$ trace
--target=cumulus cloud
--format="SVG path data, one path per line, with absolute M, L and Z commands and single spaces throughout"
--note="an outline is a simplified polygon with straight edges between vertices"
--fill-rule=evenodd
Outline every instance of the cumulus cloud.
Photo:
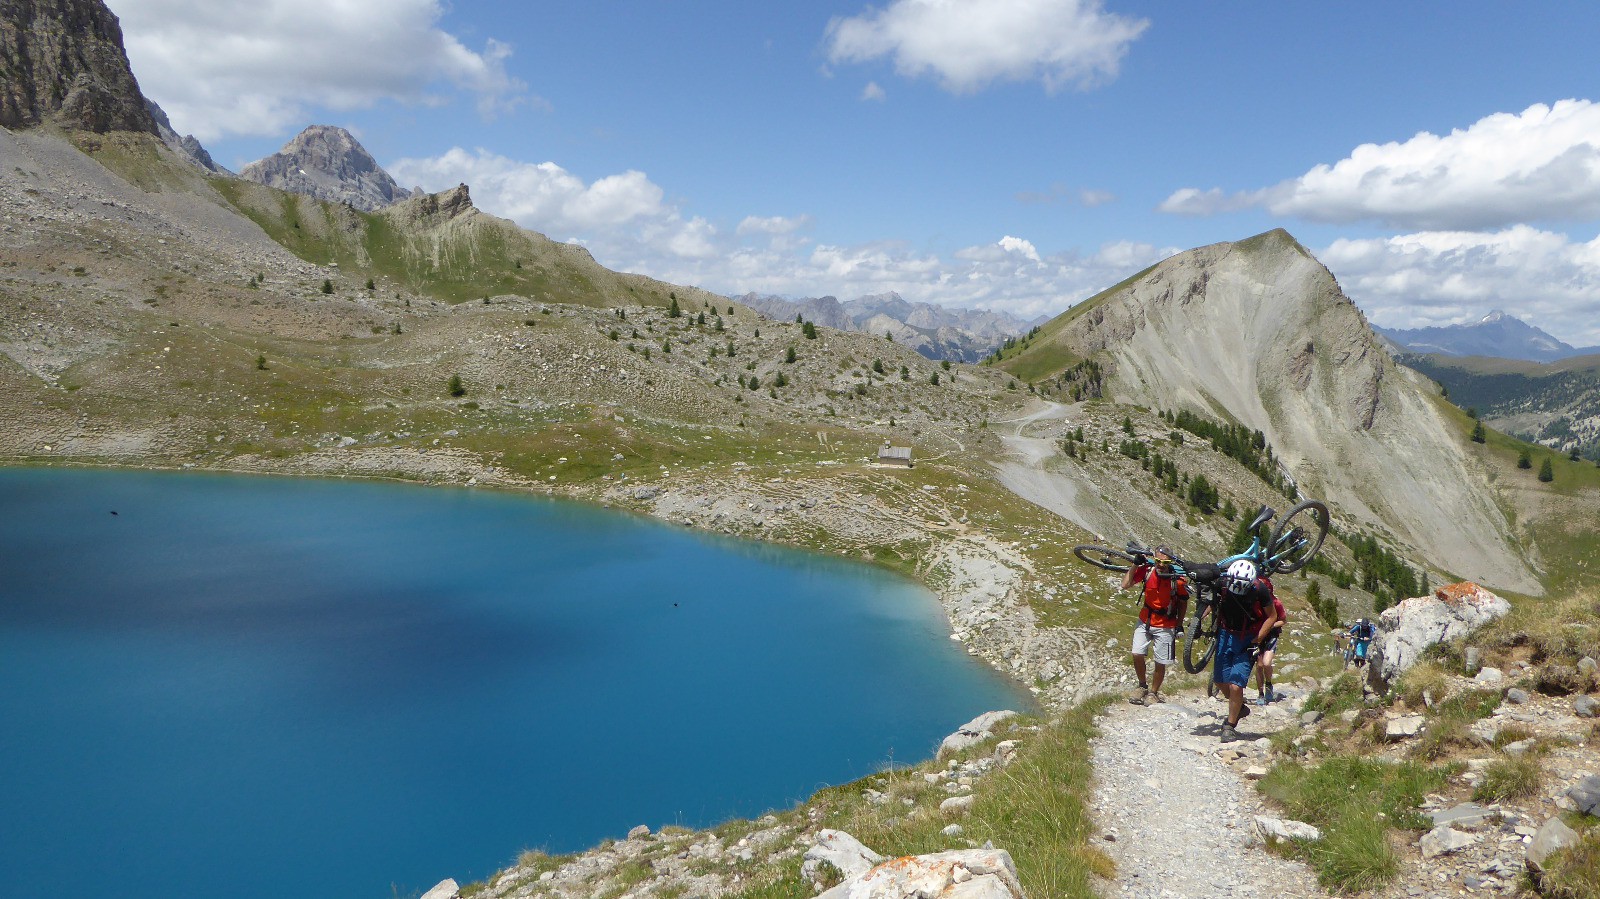
M 1115 78 L 1130 44 L 1148 28 L 1148 21 L 1104 12 L 1100 0 L 892 0 L 886 7 L 830 21 L 826 33 L 826 52 L 831 63 L 859 63 L 890 57 L 898 73 L 909 78 L 932 77 L 952 93 L 974 93 L 998 81 L 1039 81 L 1051 93 L 1067 86 L 1087 89 Z
M 605 266 L 732 295 L 750 292 L 796 296 L 834 295 L 846 298 L 895 290 L 908 299 L 969 308 L 1004 310 L 1025 317 L 1057 312 L 1176 251 L 1131 241 L 1108 244 L 1095 253 L 1041 253 L 1032 241 L 1013 235 L 944 255 L 918 251 L 899 241 L 878 241 L 849 246 L 816 242 L 806 235 L 816 226 L 810 214 L 747 216 L 728 232 L 665 201 L 665 192 L 642 172 L 631 171 L 588 182 L 553 162 L 526 163 L 486 151 L 455 148 L 437 157 L 400 160 L 387 167 L 400 182 L 436 191 L 467 182 L 478 207 L 561 241 L 580 242 Z
M 1427 231 L 1385 238 L 1337 240 L 1319 254 L 1350 296 L 1377 325 L 1405 328 L 1447 325 L 1477 319 L 1496 309 L 1505 310 L 1576 346 L 1600 345 L 1600 239 L 1575 243 L 1565 235 L 1519 225 L 1493 232 Z
M 389 166 L 389 170 L 400 183 L 420 185 L 429 190 L 442 190 L 459 183 L 469 183 L 478 206 L 559 240 L 581 239 L 614 232 L 631 225 L 642 233 L 648 225 L 653 236 L 670 243 L 672 226 L 689 227 L 674 209 L 664 204 L 664 191 L 642 172 L 630 171 L 587 183 L 553 162 L 525 163 L 480 149 L 475 152 L 455 147 L 438 157 L 400 160 Z
M 240 4 L 201 0 L 120 0 L 116 4 L 132 66 L 144 92 L 161 104 L 179 130 L 209 141 L 227 135 L 269 135 L 304 124 L 308 106 L 340 110 L 363 108 L 383 100 L 420 104 L 444 103 L 441 87 L 473 94 L 480 113 L 489 118 L 526 102 L 540 103 L 528 94 L 526 85 L 506 72 L 511 46 L 492 38 L 477 52 L 437 26 L 444 10 L 442 0 L 258 0 L 245 11 Z M 241 15 L 248 15 L 249 28 L 240 28 Z
M 867 101 L 885 102 L 887 98 L 885 90 L 875 82 L 869 82 L 864 88 L 860 100 Z
M 1277 215 L 1331 223 L 1373 221 L 1397 228 L 1425 230 L 1482 230 L 1533 221 L 1591 221 L 1600 216 L 1600 105 L 1584 100 L 1563 100 L 1552 105 L 1534 104 L 1519 114 L 1498 113 L 1444 136 L 1423 132 L 1403 142 L 1358 145 L 1345 160 L 1319 165 L 1299 177 L 1265 189 L 1229 194 L 1217 189 L 1184 188 L 1172 194 L 1159 208 L 1178 214 L 1206 215 L 1248 207 L 1262 207 Z

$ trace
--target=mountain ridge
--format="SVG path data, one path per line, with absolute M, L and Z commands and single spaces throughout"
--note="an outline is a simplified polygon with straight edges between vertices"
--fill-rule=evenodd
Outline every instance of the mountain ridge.
M 351 206 L 359 210 L 371 212 L 412 197 L 413 191 L 401 187 L 376 161 L 350 132 L 340 126 L 312 125 L 304 129 L 277 152 L 242 168 L 239 174 L 241 178 L 289 192 Z
M 1239 242 L 1214 244 L 1176 255 L 1051 321 L 1019 351 L 994 363 L 1006 371 L 1027 371 L 1029 380 L 1047 380 L 1078 360 L 1097 359 L 1105 363 L 1107 399 L 1165 410 L 1189 410 L 1262 431 L 1303 491 L 1322 497 L 1373 527 L 1383 523 L 1410 547 L 1425 548 L 1447 570 L 1522 592 L 1539 592 L 1538 579 L 1517 546 L 1512 524 L 1494 502 L 1488 477 L 1459 428 L 1442 412 L 1432 383 L 1397 365 L 1325 267 L 1285 231 L 1277 229 Z M 1042 358 L 1052 361 L 1041 370 L 1029 369 Z
M 1006 312 L 961 309 L 907 301 L 896 292 L 867 295 L 841 302 L 834 295 L 793 299 L 750 293 L 737 297 L 738 301 L 775 320 L 792 320 L 796 314 L 813 323 L 843 331 L 858 331 L 887 336 L 935 360 L 977 362 L 1007 339 L 1021 334 L 1046 317 L 1028 323 Z
M 1376 332 L 1398 344 L 1405 352 L 1422 354 L 1435 353 L 1450 356 L 1479 356 L 1526 360 L 1536 362 L 1551 362 L 1566 358 L 1600 353 L 1600 347 L 1575 347 L 1501 310 L 1495 310 L 1476 321 L 1445 326 L 1411 329 L 1373 328 Z

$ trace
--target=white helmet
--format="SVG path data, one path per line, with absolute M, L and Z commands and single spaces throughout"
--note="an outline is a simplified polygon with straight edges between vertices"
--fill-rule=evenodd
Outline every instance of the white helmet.
M 1227 580 L 1227 587 L 1230 592 L 1237 594 L 1243 594 L 1253 585 L 1257 577 L 1258 571 L 1254 563 L 1246 559 L 1241 559 L 1229 564 L 1224 576 Z

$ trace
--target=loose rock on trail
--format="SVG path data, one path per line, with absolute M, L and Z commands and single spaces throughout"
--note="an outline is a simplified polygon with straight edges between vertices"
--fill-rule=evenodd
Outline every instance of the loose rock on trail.
M 1306 865 L 1268 853 L 1256 835 L 1255 816 L 1280 817 L 1247 782 L 1265 771 L 1269 751 L 1266 735 L 1288 724 L 1298 707 L 1292 699 L 1253 709 L 1238 729 L 1246 739 L 1223 745 L 1218 738 L 1226 707 L 1221 701 L 1183 697 L 1146 707 L 1115 703 L 1098 722 L 1100 734 L 1094 742 L 1095 787 L 1094 803 L 1099 831 L 1092 843 L 1116 861 L 1117 879 L 1103 891 L 1108 896 L 1172 899 L 1176 897 L 1260 897 L 1266 899 L 1326 896 Z

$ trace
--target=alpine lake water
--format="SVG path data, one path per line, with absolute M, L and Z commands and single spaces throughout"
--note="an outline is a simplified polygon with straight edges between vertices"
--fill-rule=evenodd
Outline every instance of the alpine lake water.
M 522 850 L 579 851 L 640 824 L 700 827 L 790 806 L 820 788 L 930 756 L 942 736 L 986 709 L 1027 707 L 1027 693 L 962 652 L 928 591 L 880 569 L 809 553 L 700 534 L 609 510 L 496 492 L 345 481 L 94 470 L 0 469 L 0 870 L 11 895 L 352 899 L 415 896 L 442 878 L 477 879 L 511 863 Z

